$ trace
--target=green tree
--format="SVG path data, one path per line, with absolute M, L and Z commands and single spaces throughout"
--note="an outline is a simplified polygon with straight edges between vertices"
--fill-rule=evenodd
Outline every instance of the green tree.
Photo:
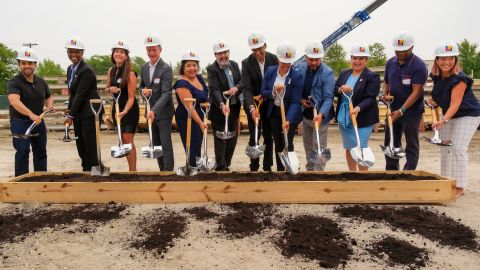
M 110 55 L 93 55 L 92 57 L 85 59 L 85 62 L 89 64 L 98 76 L 99 75 L 107 75 L 108 71 L 108 70 L 112 65 L 110 57 Z
M 0 95 L 6 94 L 6 87 L 7 81 L 13 77 L 18 70 L 18 67 L 16 59 L 16 52 L 10 49 L 2 43 L 0 43 Z
M 349 63 L 346 59 L 347 54 L 341 44 L 335 43 L 326 53 L 324 57 L 324 62 L 334 71 L 335 75 L 339 74 L 341 70 L 349 67 Z
M 142 65 L 146 63 L 146 62 L 143 58 L 136 56 L 131 59 L 133 70 L 138 74 L 140 74 Z
M 380 43 L 377 42 L 370 45 L 369 44 L 369 49 L 371 57 L 369 58 L 368 63 L 368 67 L 378 67 L 385 66 L 385 65 L 387 61 L 387 57 L 385 51 L 385 47 Z
M 38 63 L 38 65 L 36 71 L 37 74 L 42 77 L 49 76 L 63 76 L 67 74 L 65 72 L 59 64 L 57 64 L 52 60 L 48 59 L 44 59 L 43 62 Z
M 473 78 L 480 78 L 480 52 L 477 51 L 478 45 L 477 43 L 472 43 L 465 39 L 458 44 L 460 53 L 459 57 L 460 63 L 464 72 L 471 77 L 473 71 Z

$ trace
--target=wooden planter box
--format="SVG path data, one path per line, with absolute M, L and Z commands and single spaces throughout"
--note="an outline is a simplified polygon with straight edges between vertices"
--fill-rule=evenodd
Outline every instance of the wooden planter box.
M 77 203 L 105 203 L 109 202 L 126 203 L 204 203 L 208 202 L 229 203 L 237 202 L 260 203 L 438 203 L 455 201 L 455 181 L 441 176 L 422 171 L 404 171 L 415 176 L 433 176 L 437 180 L 366 180 L 348 181 L 322 180 L 322 174 L 338 174 L 342 172 L 320 172 L 308 173 L 318 176 L 318 181 L 264 181 L 260 182 L 184 181 L 132 182 L 19 182 L 23 178 L 40 175 L 60 175 L 65 173 L 35 172 L 15 178 L 0 183 L 0 201 L 5 202 Z M 124 174 L 156 176 L 171 175 L 168 173 L 158 172 L 154 173 L 121 173 Z M 403 172 L 371 172 L 367 173 L 396 174 Z

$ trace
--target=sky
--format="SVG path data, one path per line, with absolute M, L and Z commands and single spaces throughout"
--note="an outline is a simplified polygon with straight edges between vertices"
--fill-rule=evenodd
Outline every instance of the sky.
M 307 43 L 314 40 L 322 40 L 335 30 L 355 13 L 368 5 L 372 0 L 338 0 L 334 1 L 316 0 L 282 0 L 270 1 L 248 0 L 225 1 L 215 0 L 178 0 L 174 1 L 144 0 L 131 1 L 95 0 L 70 1 L 40 0 L 2 0 L 0 5 L 2 12 L 0 19 L 0 41 L 12 49 L 17 49 L 25 42 L 39 43 L 35 48 L 41 59 L 52 59 L 65 68 L 70 64 L 64 46 L 67 39 L 73 36 L 80 37 L 86 45 L 85 58 L 97 54 L 110 54 L 112 44 L 117 40 L 122 39 L 128 43 L 131 49 L 131 55 L 147 59 L 143 39 L 150 33 L 158 33 L 163 43 L 162 58 L 168 63 L 175 64 L 186 50 L 192 49 L 196 51 L 203 66 L 214 61 L 212 46 L 215 41 L 222 39 L 230 46 L 231 59 L 239 62 L 251 53 L 247 43 L 248 35 L 253 31 L 260 31 L 266 36 L 268 51 L 275 52 L 278 45 L 285 41 L 291 42 L 296 48 L 298 57 L 302 54 Z M 480 43 L 480 33 L 479 20 L 480 1 L 464 0 L 449 1 L 443 0 L 388 0 L 385 4 L 372 13 L 370 19 L 338 41 L 348 52 L 355 43 L 367 45 L 379 41 L 385 46 L 388 58 L 394 54 L 391 44 L 394 35 L 403 31 L 411 32 L 416 40 L 414 52 L 425 60 L 433 59 L 433 52 L 437 44 L 443 41 L 459 42 L 465 38 L 476 43 Z

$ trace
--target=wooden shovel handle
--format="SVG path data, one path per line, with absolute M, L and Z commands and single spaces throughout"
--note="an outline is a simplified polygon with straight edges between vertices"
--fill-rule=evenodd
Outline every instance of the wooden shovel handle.
M 102 99 L 90 99 L 90 103 L 93 104 L 101 104 L 102 103 Z
M 281 112 L 282 122 L 282 129 L 284 128 L 283 125 L 284 126 L 286 122 L 285 109 L 283 100 L 282 98 L 280 105 Z
M 203 102 L 205 103 L 201 103 L 200 106 L 203 108 L 209 108 L 210 107 L 210 103 L 208 102 Z
M 431 124 L 435 124 L 438 120 L 439 116 L 438 118 L 439 110 L 438 112 L 439 108 L 437 107 L 435 108 L 431 107 L 432 119 L 433 123 Z
M 184 98 L 184 102 L 196 102 L 196 99 L 194 98 Z
M 319 129 L 319 125 L 318 121 L 315 120 L 315 118 L 316 118 L 318 114 L 317 110 L 315 106 L 313 106 L 314 120 L 314 127 L 315 129 Z
M 352 123 L 354 127 L 357 127 L 357 120 L 355 115 L 350 115 L 351 117 Z M 349 103 L 349 113 L 353 111 L 354 110 L 353 105 L 350 101 Z

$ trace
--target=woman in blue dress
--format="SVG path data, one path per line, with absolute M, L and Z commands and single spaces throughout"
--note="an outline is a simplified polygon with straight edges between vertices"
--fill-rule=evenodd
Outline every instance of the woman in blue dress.
M 336 82 L 335 89 L 338 100 L 336 111 L 336 116 L 346 155 L 347 163 L 350 171 L 367 171 L 368 168 L 357 164 L 352 157 L 349 150 L 357 145 L 356 137 L 351 119 L 351 115 L 356 116 L 357 120 L 361 148 L 367 148 L 369 139 L 372 133 L 373 125 L 379 122 L 379 116 L 378 105 L 376 99 L 379 93 L 380 87 L 380 79 L 379 75 L 369 70 L 366 66 L 370 55 L 367 47 L 360 45 L 352 47 L 351 56 L 351 69 L 345 70 L 341 72 Z M 351 113 L 349 109 L 349 99 L 342 94 L 344 93 L 351 96 L 354 109 Z
M 191 140 L 189 162 L 190 166 L 196 167 L 196 157 L 200 157 L 201 153 L 201 146 L 203 133 L 202 130 L 208 127 L 203 121 L 204 114 L 201 110 L 200 104 L 208 100 L 208 89 L 202 76 L 198 74 L 199 68 L 199 59 L 194 51 L 187 51 L 182 57 L 181 67 L 179 72 L 182 77 L 175 83 L 173 87 L 175 90 L 177 101 L 177 107 L 175 113 L 175 117 L 176 121 L 184 148 L 186 148 L 186 135 L 188 114 L 187 105 L 191 109 L 192 103 L 186 104 L 184 101 L 185 98 L 192 98 L 196 99 L 195 110 L 191 110 L 192 124 L 191 129 Z

